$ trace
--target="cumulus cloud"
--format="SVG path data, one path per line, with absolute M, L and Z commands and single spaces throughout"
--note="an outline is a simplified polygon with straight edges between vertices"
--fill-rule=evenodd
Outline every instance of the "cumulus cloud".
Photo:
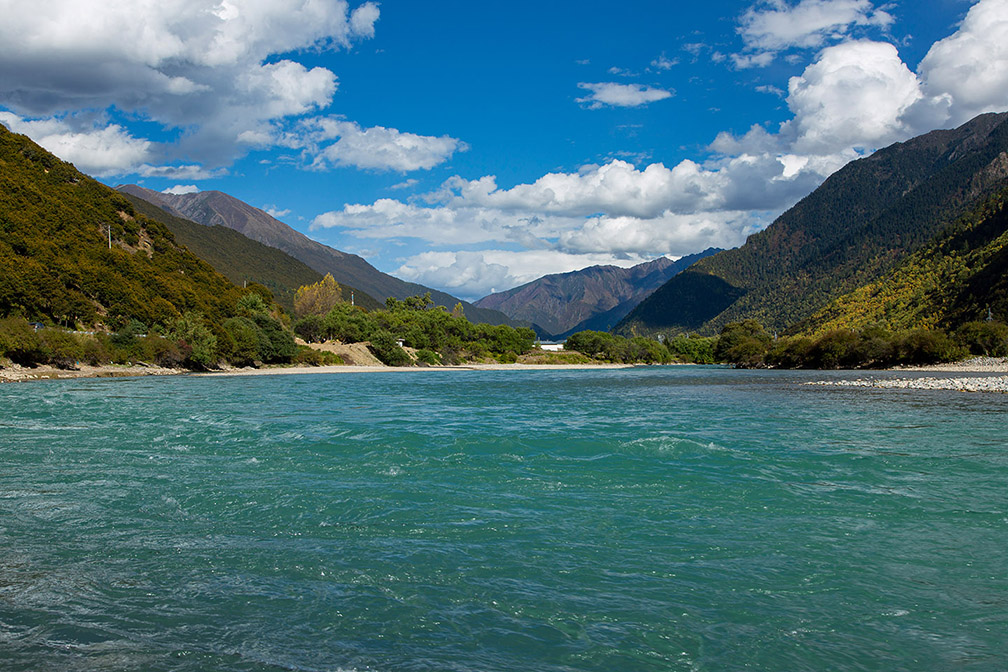
M 241 2 L 233 0 L 51 0 L 44 11 L 25 3 L 8 3 L 0 27 L 0 41 L 6 48 L 0 63 L 0 95 L 9 109 L 20 116 L 58 119 L 73 111 L 114 109 L 173 128 L 186 129 L 177 151 L 212 166 L 225 164 L 250 147 L 271 138 L 270 122 L 287 116 L 307 114 L 329 105 L 337 87 L 336 74 L 322 67 L 308 68 L 290 59 L 272 60 L 274 56 L 311 48 L 328 49 L 349 47 L 353 41 L 372 37 L 380 13 L 376 4 L 368 1 L 351 11 L 347 1 L 279 0 L 272 2 Z M 130 171 L 141 153 L 165 154 L 168 148 L 137 139 L 123 152 L 122 129 L 107 130 L 105 143 L 95 141 L 104 130 L 96 127 L 89 133 L 67 138 L 60 148 L 65 158 L 115 174 Z M 157 155 L 151 163 L 170 163 Z
M 151 157 L 151 142 L 136 138 L 119 125 L 109 125 L 102 128 L 84 131 L 74 130 L 68 121 L 57 119 L 35 120 L 25 120 L 11 113 L 0 111 L 0 121 L 11 131 L 27 135 L 40 145 L 64 160 L 72 163 L 85 173 L 102 177 L 123 174 L 123 168 L 134 170 Z
M 795 115 L 789 126 L 796 136 L 794 147 L 800 153 L 823 154 L 847 147 L 877 148 L 907 137 L 912 132 L 902 120 L 903 114 L 922 97 L 918 78 L 901 60 L 895 47 L 888 43 L 857 41 L 826 48 L 816 63 L 809 66 L 801 76 L 791 78 L 789 82 L 788 106 Z
M 746 53 L 733 56 L 737 67 L 763 67 L 770 64 L 778 52 L 792 48 L 818 48 L 830 42 L 847 39 L 853 28 L 873 27 L 885 29 L 894 21 L 893 17 L 882 9 L 874 9 L 871 0 L 801 0 L 794 6 L 783 0 L 767 0 L 748 10 L 741 18 L 738 31 L 746 47 Z
M 667 90 L 638 84 L 600 83 L 582 83 L 577 84 L 579 88 L 590 91 L 590 95 L 576 99 L 580 103 L 585 104 L 594 109 L 605 106 L 624 107 L 636 107 L 672 97 L 673 93 Z
M 618 257 L 608 254 L 587 255 L 541 250 L 516 251 L 497 249 L 474 251 L 426 252 L 407 258 L 395 272 L 399 277 L 430 286 L 442 287 L 464 299 L 474 300 L 497 291 L 502 291 L 531 281 L 549 273 L 562 273 L 580 269 L 593 265 L 616 265 L 626 267 L 651 260 L 637 257 Z
M 938 127 L 956 125 L 983 111 L 1008 109 L 1008 0 L 980 0 L 953 35 L 935 44 L 915 73 L 904 64 L 893 44 L 852 38 L 825 46 L 801 74 L 789 80 L 785 99 L 792 116 L 776 128 L 754 125 L 741 135 L 721 132 L 710 145 L 711 156 L 703 161 L 685 160 L 671 167 L 656 162 L 641 168 L 619 159 L 569 172 L 553 172 L 527 183 L 501 187 L 493 175 L 470 180 L 455 176 L 415 203 L 383 198 L 371 204 L 353 204 L 317 216 L 313 228 L 335 227 L 363 239 L 419 239 L 435 249 L 404 259 L 397 272 L 404 277 L 473 297 L 529 281 L 544 274 L 580 268 L 596 263 L 632 264 L 661 255 L 679 256 L 712 246 L 732 247 L 758 230 L 848 162 L 881 147 Z M 777 3 L 776 10 L 846 10 L 849 20 L 805 21 L 803 31 L 774 43 L 766 36 L 764 46 L 829 42 L 834 37 L 823 25 L 842 35 L 859 22 L 887 22 L 867 2 L 831 3 L 806 1 L 793 6 Z M 492 250 L 458 251 L 481 246 Z
M 670 70 L 678 64 L 678 59 L 669 59 L 664 52 L 660 56 L 651 62 L 651 67 L 657 70 L 662 71 Z
M 961 123 L 981 113 L 1005 110 L 1008 103 L 1008 0 L 982 0 L 971 8 L 956 33 L 935 43 L 921 62 L 919 68 L 928 105 L 932 108 L 940 108 L 952 123 Z
M 469 146 L 460 140 L 447 136 L 424 136 L 379 126 L 364 129 L 355 123 L 336 118 L 315 118 L 303 122 L 296 131 L 288 135 L 285 142 L 290 146 L 304 149 L 310 160 L 313 168 L 322 169 L 332 166 L 349 166 L 369 170 L 405 172 L 432 168 L 450 159 L 454 153 L 467 151 Z

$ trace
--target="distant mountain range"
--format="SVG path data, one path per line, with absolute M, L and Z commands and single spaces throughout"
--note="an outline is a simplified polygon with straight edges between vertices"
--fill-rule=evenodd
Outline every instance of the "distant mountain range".
M 842 168 L 763 231 L 749 237 L 745 245 L 703 259 L 659 288 L 625 317 L 613 330 L 620 334 L 671 332 L 717 333 L 724 324 L 746 318 L 759 319 L 768 329 L 799 331 L 812 329 L 825 318 L 813 318 L 834 301 L 857 290 L 867 292 L 929 246 L 931 259 L 973 251 L 968 236 L 959 236 L 959 253 L 939 242 L 940 234 L 956 228 L 958 219 L 976 210 L 997 210 L 996 197 L 1008 184 L 1008 113 L 982 115 L 954 130 L 935 131 L 886 148 Z M 996 217 L 975 215 L 974 219 L 988 222 L 987 231 L 976 243 L 985 245 L 997 239 Z M 977 319 L 985 299 L 974 295 L 957 319 Z M 912 307 L 893 303 L 893 316 Z M 943 316 L 932 316 L 931 322 L 943 320 Z M 855 302 L 847 302 L 848 309 L 855 310 Z M 919 260 L 923 269 L 931 260 Z M 842 319 L 834 310 L 831 320 Z
M 134 185 L 122 185 L 116 188 L 121 192 L 141 198 L 168 210 L 172 214 L 206 226 L 221 226 L 235 230 L 253 240 L 283 251 L 320 274 L 331 273 L 339 284 L 357 288 L 382 303 L 389 296 L 401 299 L 430 292 L 435 303 L 451 309 L 460 302 L 469 321 L 521 326 L 501 312 L 481 308 L 443 292 L 414 283 L 407 282 L 379 271 L 361 257 L 337 250 L 309 238 L 261 210 L 219 191 L 206 191 L 188 194 L 166 194 Z
M 492 294 L 474 302 L 478 307 L 498 310 L 515 319 L 535 324 L 541 331 L 559 339 L 581 330 L 608 331 L 648 295 L 671 278 L 697 261 L 720 251 L 713 247 L 697 254 L 686 256 L 674 261 L 663 257 L 627 269 L 610 265 L 594 266 L 573 272 L 547 275 L 524 285 L 502 292 Z

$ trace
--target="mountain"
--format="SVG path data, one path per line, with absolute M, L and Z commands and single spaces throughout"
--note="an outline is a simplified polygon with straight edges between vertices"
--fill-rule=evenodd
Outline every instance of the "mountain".
M 893 329 L 905 329 L 919 326 L 938 327 L 950 330 L 966 322 L 983 320 L 989 315 L 1002 321 L 1008 321 L 1008 187 L 992 195 L 925 246 L 908 257 L 890 273 L 836 299 L 801 325 L 803 331 L 815 334 L 837 329 L 858 330 L 870 324 L 880 324 Z
M 163 208 L 135 195 L 122 191 L 140 213 L 165 225 L 173 234 L 175 239 L 237 285 L 247 282 L 256 282 L 270 289 L 278 303 L 291 313 L 294 295 L 299 287 L 312 284 L 321 279 L 321 274 L 300 261 L 280 250 L 250 239 L 237 231 L 223 226 L 206 226 L 171 214 Z M 379 308 L 384 305 L 358 289 L 345 285 L 340 285 L 344 298 L 348 303 L 352 298 L 357 304 L 369 309 Z
M 338 283 L 358 288 L 381 302 L 389 296 L 401 299 L 430 292 L 435 303 L 450 308 L 461 302 L 470 321 L 494 324 L 516 324 L 502 313 L 477 307 L 450 295 L 415 283 L 410 283 L 379 271 L 361 257 L 334 249 L 311 239 L 261 210 L 219 191 L 208 191 L 186 194 L 166 194 L 134 185 L 122 185 L 117 188 L 124 193 L 139 197 L 166 209 L 177 216 L 208 226 L 218 225 L 236 230 L 251 239 L 283 251 L 321 274 L 331 273 Z
M 216 323 L 232 313 L 242 291 L 179 243 L 163 224 L 145 217 L 124 196 L 76 170 L 73 165 L 63 162 L 23 135 L 13 134 L 0 124 L 0 316 L 19 315 L 29 319 L 71 325 L 94 325 L 131 317 L 149 325 L 166 323 L 186 311 L 199 311 Z
M 617 334 L 652 333 L 659 331 L 716 333 L 724 324 L 746 318 L 756 318 L 770 329 L 784 331 L 806 321 L 831 301 L 892 272 L 901 261 L 924 246 L 959 217 L 1005 186 L 1008 172 L 1008 113 L 982 115 L 954 130 L 938 130 L 877 151 L 842 168 L 763 231 L 751 236 L 743 246 L 703 259 L 656 290 L 615 327 Z
M 559 339 L 581 330 L 607 331 L 648 295 L 672 277 L 700 259 L 720 251 L 711 249 L 673 261 L 664 257 L 629 268 L 622 268 L 610 265 L 595 266 L 572 272 L 548 275 L 516 288 L 487 296 L 475 302 L 478 307 L 498 310 L 512 318 L 536 324 L 544 331 Z

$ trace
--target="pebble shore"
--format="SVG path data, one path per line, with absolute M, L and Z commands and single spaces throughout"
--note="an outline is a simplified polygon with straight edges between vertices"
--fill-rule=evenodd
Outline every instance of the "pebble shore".
M 933 372 L 952 373 L 957 375 L 914 377 L 910 378 L 875 378 L 871 377 L 848 380 L 814 381 L 806 384 L 823 386 L 892 389 L 939 390 L 977 392 L 1008 393 L 1008 375 L 991 375 L 995 374 L 1008 374 L 1008 361 L 1004 358 L 978 357 L 972 359 L 954 363 L 922 367 L 909 367 L 898 369 L 902 371 Z

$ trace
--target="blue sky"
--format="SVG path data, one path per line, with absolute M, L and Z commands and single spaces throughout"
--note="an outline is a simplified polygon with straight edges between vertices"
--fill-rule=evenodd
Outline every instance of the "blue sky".
M 1 0 L 0 121 L 110 184 L 134 182 L 156 190 L 222 190 L 263 209 L 319 241 L 364 256 L 379 269 L 471 299 L 549 274 L 601 263 L 630 265 L 662 255 L 679 256 L 714 246 L 737 246 L 851 159 L 934 128 L 956 126 L 981 112 L 1008 110 L 1008 0 L 777 0 L 695 3 L 650 2 L 344 2 L 340 0 L 132 0 L 52 0 L 41 12 L 33 2 Z

